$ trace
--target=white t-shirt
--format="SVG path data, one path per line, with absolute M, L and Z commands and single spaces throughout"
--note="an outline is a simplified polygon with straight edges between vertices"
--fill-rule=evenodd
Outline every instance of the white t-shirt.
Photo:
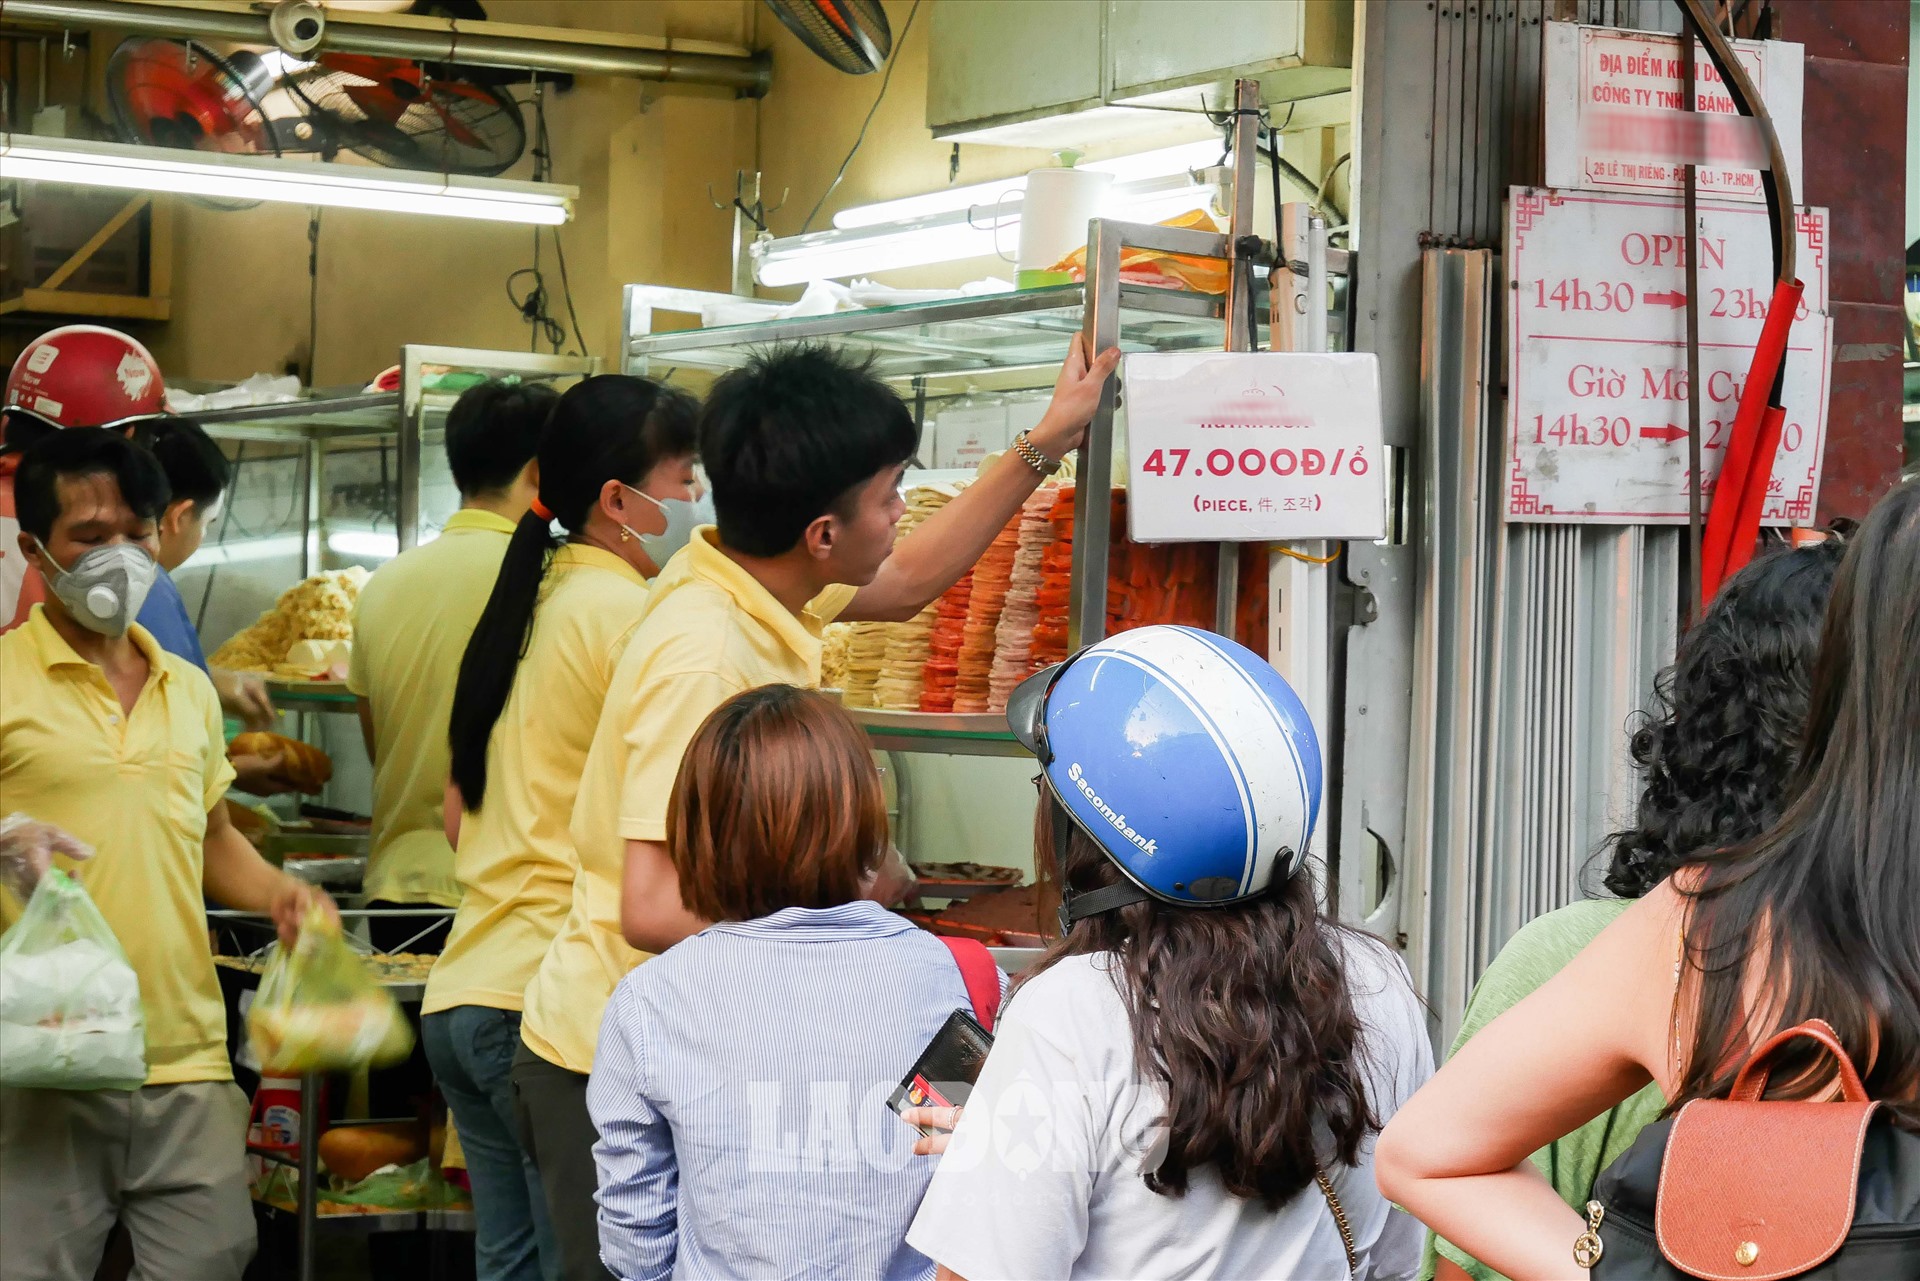
M 907 1238 L 912 1247 L 969 1281 L 1033 1281 L 1038 1278 L 1137 1279 L 1214 1278 L 1334 1281 L 1348 1277 L 1339 1229 L 1319 1188 L 1311 1185 L 1276 1212 L 1226 1193 L 1211 1168 L 1193 1170 L 1185 1197 L 1167 1197 L 1149 1190 L 1141 1174 L 1164 1112 L 1164 1093 L 1135 1074 L 1130 1020 L 1105 955 L 1067 959 L 1021 986 L 998 1022 L 993 1050 Z M 1434 1071 L 1431 1044 L 1405 965 L 1383 945 L 1342 935 L 1347 976 L 1361 1023 L 1370 1101 L 1383 1124 Z M 1418 1272 L 1422 1229 L 1385 1200 L 1375 1186 L 1370 1137 L 1356 1169 L 1331 1163 L 1329 1173 L 1353 1231 L 1360 1279 L 1409 1280 Z

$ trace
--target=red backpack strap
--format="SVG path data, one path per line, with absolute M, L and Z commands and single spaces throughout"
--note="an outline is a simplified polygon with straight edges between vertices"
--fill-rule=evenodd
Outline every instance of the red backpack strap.
M 961 973 L 976 1019 L 984 1030 L 992 1033 L 1001 993 L 1000 972 L 987 947 L 977 940 L 941 936 L 939 941 L 950 951 Z

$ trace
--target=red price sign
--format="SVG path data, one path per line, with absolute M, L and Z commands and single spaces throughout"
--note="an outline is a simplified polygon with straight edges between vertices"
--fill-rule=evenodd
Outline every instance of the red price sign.
M 1382 537 L 1385 507 L 1377 364 L 1372 354 L 1186 353 L 1129 356 L 1122 368 L 1129 465 L 1129 535 L 1136 541 L 1274 541 Z

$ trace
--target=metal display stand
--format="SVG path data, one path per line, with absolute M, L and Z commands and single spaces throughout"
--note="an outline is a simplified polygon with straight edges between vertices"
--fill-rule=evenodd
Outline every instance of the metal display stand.
M 639 375 L 719 374 L 741 366 L 767 344 L 821 341 L 868 361 L 874 375 L 894 385 L 923 416 L 928 406 L 965 395 L 1024 394 L 1050 388 L 1071 335 L 1091 327 L 1103 345 L 1118 345 L 1127 352 L 1215 351 L 1224 346 L 1226 300 L 1219 296 L 1121 282 L 1116 264 L 1122 243 L 1223 256 L 1227 236 L 1098 220 L 1090 225 L 1097 246 L 1112 249 L 1106 271 L 1090 249 L 1090 282 L 969 298 L 657 334 L 647 332 L 657 311 L 698 314 L 703 307 L 740 300 L 721 295 L 640 285 L 626 286 L 625 370 Z M 1025 756 L 999 717 L 847 709 L 885 749 L 949 755 Z M 1104 634 L 1109 505 L 1086 502 L 1089 489 L 1108 489 L 1095 482 L 1077 487 L 1075 552 L 1070 644 L 1087 644 Z M 1077 464 L 1083 480 L 1112 475 L 1115 393 L 1110 383 Z
M 320 1113 L 325 1073 L 305 1073 L 300 1076 L 301 1137 L 297 1155 L 248 1142 L 247 1154 L 296 1170 L 298 1181 L 293 1218 L 296 1228 L 296 1276 L 299 1281 L 314 1281 L 317 1238 L 323 1224 L 326 1230 L 362 1235 L 424 1230 L 436 1232 L 473 1232 L 473 1211 L 435 1209 L 381 1211 L 323 1216 L 319 1214 L 318 1141 L 312 1138 L 314 1120 Z M 381 981 L 381 987 L 401 1006 L 417 1007 L 424 997 L 425 983 L 419 980 Z M 454 915 L 451 909 L 422 908 L 418 910 L 340 909 L 343 919 L 389 916 Z M 215 909 L 207 912 L 209 919 L 256 925 L 272 931 L 272 924 L 259 914 Z M 391 1119 L 370 1118 L 334 1122 L 330 1129 L 389 1123 Z M 270 1219 L 289 1215 L 283 1208 L 259 1200 L 254 1201 Z M 441 1275 L 441 1250 L 435 1248 L 432 1277 Z
M 1050 386 L 1066 343 L 1075 332 L 1087 333 L 1096 351 L 1116 346 L 1126 353 L 1332 349 L 1328 301 L 1345 295 L 1346 253 L 1328 250 L 1325 220 L 1290 205 L 1288 243 L 1276 246 L 1253 225 L 1261 110 L 1257 82 L 1240 81 L 1233 111 L 1233 193 L 1230 230 L 1224 233 L 1096 219 L 1089 222 L 1084 283 L 965 298 L 663 333 L 653 332 L 656 312 L 695 314 L 744 302 L 737 296 L 632 284 L 624 292 L 624 369 L 643 376 L 716 375 L 745 365 L 757 349 L 798 340 L 825 343 L 869 361 L 872 373 L 895 386 L 922 421 L 930 404 L 961 395 L 1026 392 Z M 1120 390 L 1110 379 L 1078 458 L 1068 644 L 1074 650 L 1105 635 L 1111 507 L 1107 496 L 1116 461 L 1115 420 Z M 1316 691 L 1322 708 L 1332 693 L 1329 578 L 1326 567 L 1277 557 L 1267 571 L 1283 599 L 1270 601 L 1269 659 L 1298 683 Z M 880 750 L 951 755 L 1024 756 L 1000 717 L 848 709 Z M 1217 295 L 1127 283 L 1121 276 L 1122 256 L 1129 248 L 1226 261 L 1229 267 L 1227 292 Z M 1230 635 L 1242 561 L 1236 544 L 1222 544 L 1218 556 L 1215 628 Z M 1338 761 L 1337 728 L 1322 714 L 1328 761 Z

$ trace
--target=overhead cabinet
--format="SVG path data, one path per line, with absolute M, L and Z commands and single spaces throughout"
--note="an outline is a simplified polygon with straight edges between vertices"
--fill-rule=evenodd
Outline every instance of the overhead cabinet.
M 1265 103 L 1317 103 L 1293 123 L 1334 123 L 1345 118 L 1344 96 L 1351 83 L 1353 12 L 1352 0 L 1076 0 L 1037 4 L 1028 0 L 972 0 L 933 6 L 927 120 L 937 138 L 1040 147 L 1090 145 L 1167 128 L 1167 110 L 1218 109 L 1230 101 L 1235 77 L 1258 78 Z

